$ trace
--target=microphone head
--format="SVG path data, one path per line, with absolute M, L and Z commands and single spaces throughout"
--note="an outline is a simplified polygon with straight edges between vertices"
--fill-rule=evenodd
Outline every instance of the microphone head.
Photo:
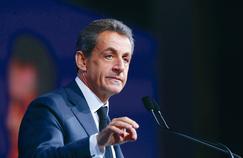
M 160 111 L 159 105 L 158 105 L 156 101 L 148 96 L 144 96 L 146 97 L 142 97 L 142 99 L 144 106 L 147 110 L 151 111 L 155 119 L 159 126 L 163 126 L 162 125 L 167 129 L 171 129 L 170 128 L 167 124 L 165 120 Z
M 152 97 L 146 96 L 141 98 L 143 99 L 142 100 L 145 108 L 150 111 L 152 110 L 156 111 L 160 111 L 159 107 L 156 101 L 151 98 Z

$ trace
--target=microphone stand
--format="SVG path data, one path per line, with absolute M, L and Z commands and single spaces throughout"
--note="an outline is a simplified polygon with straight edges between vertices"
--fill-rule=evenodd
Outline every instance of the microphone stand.
M 242 157 L 236 154 L 231 152 L 231 151 L 228 147 L 223 144 L 219 143 L 214 143 L 198 138 L 193 137 L 182 133 L 171 129 L 167 124 L 160 111 L 158 110 L 150 109 L 151 113 L 152 111 L 153 116 L 155 119 L 157 123 L 160 127 L 161 129 L 165 131 L 176 135 L 184 138 L 196 143 L 201 144 L 213 149 L 224 153 L 228 155 L 229 157 L 230 158 L 240 158 Z M 161 125 L 163 124 L 164 126 Z M 157 117 L 158 116 L 160 117 Z

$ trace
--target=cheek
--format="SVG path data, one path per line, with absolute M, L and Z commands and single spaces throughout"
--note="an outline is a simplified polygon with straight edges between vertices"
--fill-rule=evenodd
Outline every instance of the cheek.
M 94 69 L 96 70 L 91 72 L 92 78 L 93 81 L 99 84 L 102 84 L 100 83 L 104 82 L 105 78 L 105 74 L 103 70 L 102 72 L 102 69 L 96 68 L 98 69 Z
M 124 77 L 126 77 L 127 78 L 129 70 L 129 68 L 128 68 L 124 70 Z

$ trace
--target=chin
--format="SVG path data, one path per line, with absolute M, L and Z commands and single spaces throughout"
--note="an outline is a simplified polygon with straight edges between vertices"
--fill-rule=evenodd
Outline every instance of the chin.
M 112 95 L 120 93 L 122 91 L 123 87 L 112 87 L 114 86 L 110 87 L 106 90 L 110 91 L 110 93 L 114 94 Z

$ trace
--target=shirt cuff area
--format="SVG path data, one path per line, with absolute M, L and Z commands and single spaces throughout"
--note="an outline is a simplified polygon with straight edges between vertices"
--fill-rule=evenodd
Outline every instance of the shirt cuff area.
M 89 139 L 89 142 L 90 146 L 89 144 L 90 151 L 92 158 L 102 158 L 104 156 L 105 148 L 101 151 L 98 145 L 97 141 L 97 137 L 98 133 L 91 135 Z

